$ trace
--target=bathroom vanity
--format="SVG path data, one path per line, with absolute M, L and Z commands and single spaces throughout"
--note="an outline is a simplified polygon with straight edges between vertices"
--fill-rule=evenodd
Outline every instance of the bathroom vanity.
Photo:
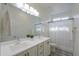
M 50 50 L 49 39 L 51 38 L 47 37 L 45 37 L 39 36 L 41 37 L 37 36 L 35 37 L 31 39 L 32 38 L 27 38 L 19 39 L 19 41 L 15 40 L 6 42 L 2 42 L 1 45 L 1 56 L 46 56 L 50 55 Z

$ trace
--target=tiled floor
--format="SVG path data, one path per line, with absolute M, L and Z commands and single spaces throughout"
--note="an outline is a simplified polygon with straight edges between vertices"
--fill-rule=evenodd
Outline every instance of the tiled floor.
M 57 49 L 56 47 L 56 52 L 54 53 L 51 52 L 51 56 L 73 56 L 73 54 L 69 52 L 61 50 L 62 49 Z

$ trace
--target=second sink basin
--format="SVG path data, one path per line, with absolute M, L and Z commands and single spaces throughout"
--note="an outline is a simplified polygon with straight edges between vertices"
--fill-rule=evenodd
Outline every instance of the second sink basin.
M 24 48 L 31 44 L 32 43 L 26 42 L 21 42 L 19 43 L 18 43 L 10 45 L 10 49 L 14 51 L 18 50 L 22 48 Z

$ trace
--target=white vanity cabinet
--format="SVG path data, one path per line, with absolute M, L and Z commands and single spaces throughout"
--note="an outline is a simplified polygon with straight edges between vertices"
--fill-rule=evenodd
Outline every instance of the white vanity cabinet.
M 47 40 L 43 42 L 38 44 L 39 45 L 33 46 L 35 47 L 30 48 L 23 52 L 16 55 L 17 56 L 46 56 L 50 55 L 50 49 L 49 40 Z

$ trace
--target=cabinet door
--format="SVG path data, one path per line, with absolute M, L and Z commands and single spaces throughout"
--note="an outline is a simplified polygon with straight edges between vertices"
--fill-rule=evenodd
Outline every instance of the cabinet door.
M 26 53 L 26 51 L 19 53 L 14 56 L 27 56 Z
M 37 56 L 37 46 L 30 48 L 27 52 L 26 54 L 29 56 Z
M 49 40 L 48 40 L 44 42 L 44 56 L 46 56 L 50 55 L 50 49 Z
M 32 51 L 31 56 L 37 56 L 37 46 L 36 46 L 32 48 L 31 51 L 31 53 Z
M 38 46 L 38 56 L 43 56 L 44 54 L 44 43 L 40 43 Z

